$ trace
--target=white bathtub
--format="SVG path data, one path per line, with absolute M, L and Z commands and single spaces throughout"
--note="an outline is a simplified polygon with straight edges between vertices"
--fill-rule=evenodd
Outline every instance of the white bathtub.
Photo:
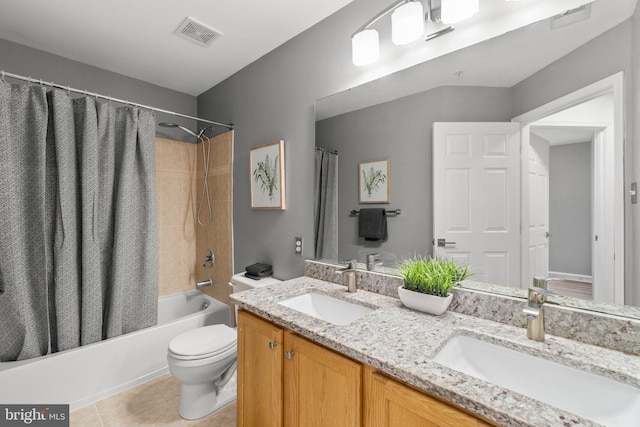
M 164 374 L 168 371 L 166 356 L 169 341 L 181 332 L 202 326 L 222 323 L 230 325 L 230 307 L 198 291 L 189 292 L 159 298 L 158 325 L 89 345 L 28 360 L 12 362 L 0 362 L 0 404 L 70 404 L 70 411 L 82 407 L 128 388 Z

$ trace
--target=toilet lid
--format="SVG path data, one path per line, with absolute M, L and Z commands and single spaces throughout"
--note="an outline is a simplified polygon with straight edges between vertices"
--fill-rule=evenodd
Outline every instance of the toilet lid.
M 209 357 L 227 351 L 232 347 L 236 346 L 237 340 L 236 330 L 222 324 L 218 324 L 194 329 L 183 333 L 172 339 L 169 344 L 169 351 L 176 356 L 182 356 L 191 358 L 196 357 Z

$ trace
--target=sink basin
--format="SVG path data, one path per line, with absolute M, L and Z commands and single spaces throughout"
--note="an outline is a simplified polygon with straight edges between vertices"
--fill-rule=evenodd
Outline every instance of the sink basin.
M 614 380 L 500 346 L 467 336 L 456 335 L 450 339 L 434 358 L 435 362 L 516 392 L 607 426 L 637 426 L 640 419 L 640 389 Z
M 306 314 L 337 325 L 346 325 L 373 311 L 373 309 L 357 304 L 352 303 L 336 298 L 327 295 L 315 293 L 307 293 L 279 302 L 280 304 Z

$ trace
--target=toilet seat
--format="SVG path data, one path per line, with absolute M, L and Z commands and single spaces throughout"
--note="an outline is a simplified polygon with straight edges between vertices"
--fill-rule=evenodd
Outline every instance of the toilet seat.
M 237 345 L 237 337 L 236 330 L 222 324 L 218 324 L 194 329 L 183 333 L 175 337 L 170 341 L 168 350 L 171 357 L 182 360 L 191 360 L 209 358 L 226 354 L 230 352 L 235 352 Z

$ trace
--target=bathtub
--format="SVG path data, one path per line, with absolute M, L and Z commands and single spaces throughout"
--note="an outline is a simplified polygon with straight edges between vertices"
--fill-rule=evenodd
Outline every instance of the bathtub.
M 230 307 L 196 290 L 159 298 L 158 325 L 89 345 L 28 360 L 0 363 L 0 404 L 69 404 L 72 411 L 169 372 L 166 357 L 169 340 L 182 332 L 205 325 L 230 323 Z

